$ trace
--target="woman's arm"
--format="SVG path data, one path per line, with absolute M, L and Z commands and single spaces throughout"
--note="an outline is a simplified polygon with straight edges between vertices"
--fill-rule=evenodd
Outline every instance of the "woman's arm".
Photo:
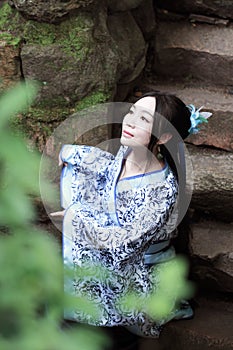
M 131 224 L 127 224 L 125 227 L 119 226 L 101 227 L 96 225 L 95 218 L 89 218 L 83 220 L 82 230 L 76 229 L 76 227 L 80 226 L 80 220 L 82 221 L 81 213 L 78 213 L 76 218 L 75 215 L 75 206 L 71 206 L 69 209 L 73 221 L 73 225 L 72 229 L 77 239 L 82 245 L 90 248 L 91 249 L 108 249 L 115 252 L 121 251 L 120 257 L 126 256 L 130 256 L 130 254 L 136 254 L 141 251 L 145 251 L 152 241 L 158 241 L 168 239 L 171 237 L 172 232 L 171 230 L 167 232 L 163 229 L 167 223 L 172 212 L 175 203 L 176 197 L 169 184 L 165 184 L 158 189 L 163 192 L 165 196 L 161 196 L 159 203 L 155 202 L 154 205 L 150 204 L 143 209 L 135 220 Z M 76 219 L 79 224 L 75 225 Z

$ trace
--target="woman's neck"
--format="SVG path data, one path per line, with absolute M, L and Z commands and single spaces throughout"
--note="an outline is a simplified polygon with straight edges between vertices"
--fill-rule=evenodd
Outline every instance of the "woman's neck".
M 143 149 L 138 148 L 136 149 L 132 148 L 125 161 L 122 170 L 120 178 L 132 176 L 162 169 L 165 163 L 160 161 L 154 156 L 155 155 L 151 152 L 146 148 L 141 148 Z
M 146 169 L 151 161 L 152 156 L 151 152 L 147 149 L 146 148 L 142 148 L 142 149 L 138 147 L 137 149 L 132 148 L 131 152 L 128 155 L 126 160 L 128 169 L 130 169 L 133 171 L 140 173 L 142 173 L 146 171 Z

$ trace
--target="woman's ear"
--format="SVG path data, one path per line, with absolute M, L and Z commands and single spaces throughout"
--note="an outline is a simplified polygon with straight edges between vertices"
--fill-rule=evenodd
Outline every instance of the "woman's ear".
M 157 143 L 158 144 L 165 144 L 172 138 L 172 134 L 170 133 L 163 133 L 159 139 Z

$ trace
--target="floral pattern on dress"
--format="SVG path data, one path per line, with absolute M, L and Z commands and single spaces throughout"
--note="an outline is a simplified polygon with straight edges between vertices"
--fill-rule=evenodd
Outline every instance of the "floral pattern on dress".
M 100 326 L 137 325 L 146 336 L 158 336 L 165 319 L 156 323 L 147 316 L 142 310 L 128 310 L 118 301 L 128 293 L 134 291 L 143 296 L 147 296 L 158 282 L 152 282 L 150 271 L 144 262 L 144 256 L 147 250 L 152 244 L 167 240 L 173 236 L 176 219 L 174 212 L 178 189 L 175 176 L 167 165 L 162 171 L 138 176 L 136 183 L 133 177 L 118 181 L 120 171 L 123 160 L 128 151 L 127 147 L 122 146 L 116 156 L 97 148 L 86 146 L 67 145 L 62 148 L 60 155 L 62 161 L 68 163 L 67 169 L 62 173 L 61 182 L 62 197 L 65 198 L 66 210 L 63 226 L 63 248 L 64 264 L 73 268 L 74 272 L 74 277 L 72 281 L 65 279 L 65 291 L 78 296 L 86 295 L 100 307 L 98 317 L 94 318 L 78 310 L 72 310 L 67 318 Z M 78 269 L 96 267 L 101 265 L 104 269 L 104 279 L 98 275 L 79 276 Z M 66 176 L 69 180 L 71 187 L 67 188 Z

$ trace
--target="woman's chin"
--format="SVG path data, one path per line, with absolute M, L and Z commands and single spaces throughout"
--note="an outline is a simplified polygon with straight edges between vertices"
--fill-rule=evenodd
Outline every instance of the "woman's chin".
M 121 136 L 120 141 L 120 143 L 124 146 L 132 146 L 133 143 L 132 138 L 127 138 L 123 136 Z
M 146 147 L 147 149 L 147 145 L 143 145 L 137 142 L 136 141 L 133 137 L 127 137 L 121 136 L 120 141 L 121 145 L 126 146 L 128 146 L 136 149 L 137 148 Z

